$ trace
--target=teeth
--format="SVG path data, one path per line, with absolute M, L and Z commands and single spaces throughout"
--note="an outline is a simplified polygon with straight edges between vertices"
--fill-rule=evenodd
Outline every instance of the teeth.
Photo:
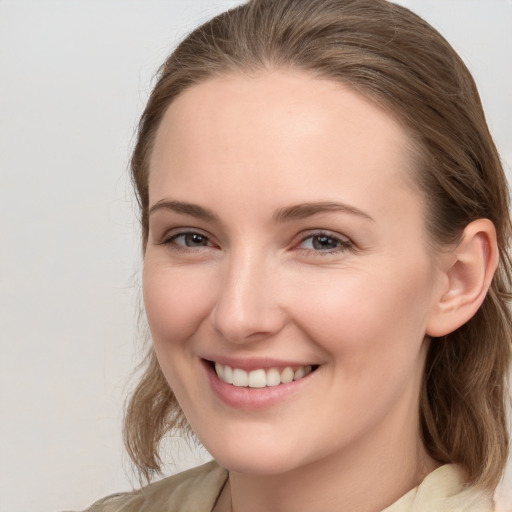
M 220 363 L 216 362 L 215 365 L 215 370 L 218 376 L 221 380 L 224 380 L 224 368 Z
M 286 367 L 280 371 L 276 368 L 271 368 L 267 370 L 259 369 L 248 372 L 242 369 L 232 367 L 215 362 L 215 370 L 220 380 L 238 387 L 243 387 L 260 388 L 276 386 L 280 384 L 289 383 L 295 380 L 298 380 L 308 375 L 312 370 L 312 366 L 303 366 L 295 368 L 295 370 L 290 367 Z
M 280 373 L 276 368 L 272 368 L 266 372 L 266 385 L 270 387 L 271 386 L 275 386 L 280 384 L 281 382 L 281 378 Z
M 232 384 L 233 382 L 233 371 L 231 367 L 227 366 L 224 367 L 224 368 L 222 380 L 227 383 Z
M 294 380 L 298 380 L 303 377 L 305 376 L 305 368 L 303 367 L 299 367 L 294 373 L 293 381 Z
M 232 384 L 235 386 L 240 387 L 247 387 L 248 385 L 248 373 L 245 371 L 241 369 L 236 368 L 234 369 L 233 370 L 233 380 Z
M 281 382 L 284 383 L 288 383 L 293 381 L 294 375 L 292 368 L 288 367 L 286 367 L 281 373 Z
M 266 387 L 266 375 L 265 370 L 259 369 L 250 372 L 248 376 L 248 383 L 249 387 L 256 388 L 261 388 Z

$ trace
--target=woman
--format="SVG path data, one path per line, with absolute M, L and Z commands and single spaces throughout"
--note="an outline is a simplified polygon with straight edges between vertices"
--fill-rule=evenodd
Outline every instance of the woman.
M 148 486 L 137 492 L 105 498 L 90 509 L 105 511 L 227 511 L 296 510 L 421 511 L 492 510 L 492 492 L 500 478 L 507 456 L 505 378 L 511 355 L 510 282 L 510 220 L 506 180 L 486 123 L 474 82 L 460 58 L 434 29 L 408 10 L 382 0 L 254 0 L 208 22 L 188 36 L 165 62 L 143 115 L 132 160 L 132 172 L 141 209 L 144 259 L 144 301 L 153 340 L 144 375 L 129 402 L 124 435 L 130 456 L 147 481 L 159 468 L 158 444 L 167 431 L 193 431 L 216 461 Z

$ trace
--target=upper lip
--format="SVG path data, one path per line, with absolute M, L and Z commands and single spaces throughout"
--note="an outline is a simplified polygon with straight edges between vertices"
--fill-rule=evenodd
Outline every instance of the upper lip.
M 210 362 L 219 363 L 223 365 L 248 371 L 259 369 L 281 368 L 288 367 L 317 366 L 317 364 L 310 362 L 303 362 L 299 361 L 270 358 L 253 357 L 251 358 L 244 358 L 225 356 L 212 356 L 203 358 Z

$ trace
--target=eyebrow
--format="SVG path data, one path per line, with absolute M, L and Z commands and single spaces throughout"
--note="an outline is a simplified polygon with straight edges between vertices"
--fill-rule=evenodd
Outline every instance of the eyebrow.
M 352 206 L 343 203 L 335 202 L 311 202 L 294 205 L 277 210 L 273 215 L 274 221 L 281 223 L 294 220 L 304 219 L 322 213 L 341 212 L 359 216 L 367 220 L 374 221 L 372 217 L 366 213 Z M 219 217 L 211 210 L 195 204 L 171 200 L 161 200 L 154 204 L 149 210 L 149 215 L 155 212 L 163 209 L 173 211 L 177 213 L 188 215 L 210 222 L 219 221 Z
M 149 210 L 148 214 L 150 215 L 156 211 L 162 210 L 170 210 L 178 213 L 192 216 L 210 222 L 219 220 L 218 216 L 213 211 L 195 204 L 170 200 L 161 200 L 154 204 Z
M 367 220 L 374 222 L 374 219 L 366 213 L 352 206 L 343 203 L 335 202 L 313 202 L 311 203 L 305 203 L 282 208 L 276 211 L 274 215 L 274 220 L 277 222 L 284 222 L 292 220 L 303 219 L 322 213 L 339 212 L 346 213 L 359 216 Z

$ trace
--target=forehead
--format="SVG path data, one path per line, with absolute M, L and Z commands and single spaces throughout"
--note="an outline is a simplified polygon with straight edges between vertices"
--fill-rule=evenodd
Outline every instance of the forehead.
M 246 193 L 248 198 L 269 191 L 286 193 L 290 202 L 308 200 L 308 194 L 317 195 L 316 199 L 345 199 L 326 196 L 343 194 L 360 203 L 360 208 L 371 205 L 373 196 L 385 193 L 392 196 L 395 189 L 412 193 L 409 185 L 412 163 L 411 141 L 404 127 L 383 109 L 360 94 L 337 82 L 318 79 L 304 73 L 279 70 L 260 72 L 253 75 L 235 74 L 212 78 L 185 91 L 168 107 L 158 131 L 150 164 L 150 202 L 154 204 L 168 187 L 178 192 L 192 189 L 205 200 L 217 189 L 229 183 L 239 196 Z

